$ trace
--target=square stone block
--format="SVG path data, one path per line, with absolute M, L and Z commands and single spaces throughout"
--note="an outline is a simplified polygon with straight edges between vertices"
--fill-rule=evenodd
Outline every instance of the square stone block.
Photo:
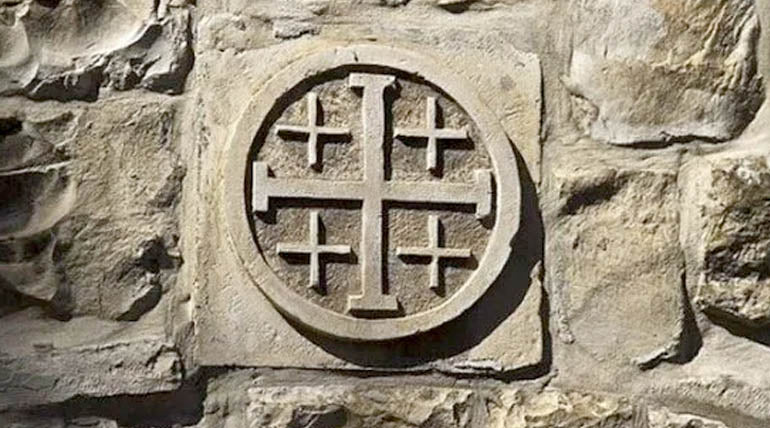
M 362 27 L 346 32 L 347 40 L 290 41 L 239 52 L 204 48 L 198 55 L 199 112 L 193 124 L 200 160 L 197 185 L 186 187 L 188 206 L 199 204 L 196 217 L 195 260 L 185 260 L 194 275 L 195 363 L 203 365 L 360 369 L 498 373 L 539 368 L 544 348 L 540 272 L 542 233 L 537 213 L 536 186 L 539 164 L 540 72 L 537 58 L 501 44 L 491 53 L 475 49 L 490 33 L 465 32 L 448 46 L 429 48 L 429 30 L 403 38 Z
M 656 157 L 645 157 L 607 147 L 593 148 L 588 140 L 577 145 L 550 151 L 546 160 L 552 175 L 545 180 L 544 215 L 546 227 L 546 280 L 552 292 L 558 336 L 563 344 L 556 353 L 559 364 L 580 378 L 590 374 L 594 382 L 616 384 L 620 373 L 633 374 L 638 368 L 649 368 L 663 361 L 682 358 L 685 323 L 682 294 L 684 265 L 679 242 L 678 180 L 678 154 L 663 154 Z M 604 372 L 608 366 L 619 369 Z

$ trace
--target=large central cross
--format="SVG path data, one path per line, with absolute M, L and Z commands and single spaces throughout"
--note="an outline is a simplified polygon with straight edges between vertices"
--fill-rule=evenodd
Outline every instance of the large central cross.
M 484 218 L 492 212 L 492 178 L 490 170 L 475 170 L 473 184 L 457 183 L 390 181 L 385 179 L 386 116 L 384 94 L 395 82 L 395 76 L 363 73 L 351 73 L 349 77 L 349 87 L 363 89 L 362 117 L 363 125 L 364 177 L 362 181 L 336 181 L 269 177 L 267 164 L 257 161 L 252 162 L 252 209 L 256 212 L 268 211 L 270 198 L 308 199 L 318 201 L 343 200 L 358 201 L 362 203 L 361 273 L 361 290 L 359 294 L 348 295 L 347 311 L 353 314 L 385 314 L 399 311 L 399 304 L 394 295 L 386 293 L 383 271 L 384 256 L 383 229 L 383 213 L 385 202 L 402 202 L 416 204 L 459 204 L 475 206 L 476 218 Z

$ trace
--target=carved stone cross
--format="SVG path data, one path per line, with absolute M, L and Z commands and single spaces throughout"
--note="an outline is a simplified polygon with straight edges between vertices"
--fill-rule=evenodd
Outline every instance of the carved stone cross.
M 410 257 L 430 258 L 430 289 L 438 289 L 440 286 L 440 268 L 442 259 L 467 259 L 471 257 L 471 249 L 445 248 L 441 246 L 441 237 L 442 227 L 437 215 L 430 215 L 428 221 L 429 243 L 427 247 L 397 247 L 396 254 L 401 257 Z
M 283 255 L 286 254 L 293 255 L 297 254 L 304 255 L 308 255 L 309 259 L 310 273 L 309 288 L 321 289 L 321 256 L 328 254 L 339 255 L 347 255 L 351 254 L 351 247 L 348 245 L 326 245 L 321 242 L 321 225 L 318 210 L 312 210 L 310 214 L 308 243 L 304 244 L 294 243 L 277 243 L 276 253 Z
M 437 176 L 438 174 L 438 158 L 439 142 L 445 140 L 466 140 L 469 132 L 465 129 L 458 129 L 438 128 L 437 101 L 435 97 L 427 97 L 426 104 L 426 128 L 421 129 L 409 128 L 396 128 L 394 133 L 395 137 L 418 138 L 427 140 L 426 163 L 426 168 Z
M 385 179 L 385 166 L 386 128 L 385 93 L 395 82 L 395 77 L 391 75 L 362 73 L 350 73 L 348 83 L 351 88 L 363 88 L 362 118 L 363 128 L 362 144 L 363 150 L 363 181 L 335 181 L 312 179 L 269 177 L 267 164 L 257 161 L 252 162 L 252 209 L 257 212 L 268 211 L 270 198 L 293 198 L 314 201 L 331 201 L 338 200 L 357 201 L 362 204 L 362 235 L 360 252 L 361 266 L 361 291 L 348 296 L 347 311 L 354 314 L 387 314 L 399 311 L 399 304 L 395 296 L 386 293 L 383 270 L 384 261 L 383 254 L 383 215 L 385 202 L 401 202 L 422 205 L 448 204 L 473 205 L 477 218 L 483 218 L 490 214 L 492 209 L 492 176 L 490 170 L 474 170 L 475 183 L 455 183 L 391 181 Z M 446 138 L 443 129 L 434 130 L 434 139 Z
M 318 103 L 317 94 L 313 92 L 309 92 L 307 96 L 308 126 L 300 126 L 280 124 L 276 125 L 276 130 L 279 135 L 298 135 L 307 136 L 307 157 L 308 167 L 317 168 L 320 166 L 319 151 L 319 137 L 346 137 L 350 135 L 350 131 L 346 128 L 338 128 L 322 126 L 318 123 L 320 120 L 318 113 Z

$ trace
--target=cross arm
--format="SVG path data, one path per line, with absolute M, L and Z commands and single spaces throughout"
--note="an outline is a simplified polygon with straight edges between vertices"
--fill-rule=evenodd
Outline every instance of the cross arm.
M 339 128 L 323 126 L 318 126 L 311 128 L 299 125 L 284 125 L 280 124 L 276 126 L 276 132 L 280 134 L 288 134 L 309 135 L 313 131 L 319 135 L 326 136 L 349 136 L 351 131 L 347 128 Z
M 471 258 L 471 249 L 442 248 L 418 247 L 397 247 L 396 251 L 396 255 L 400 257 L 408 256 L 417 257 L 429 257 L 452 258 Z
M 322 245 L 319 249 L 321 253 L 330 254 L 343 255 L 347 255 L 352 253 L 352 248 L 348 245 Z
M 312 179 L 288 178 L 281 178 L 269 177 L 267 164 L 259 161 L 254 161 L 252 165 L 252 211 L 257 212 L 266 212 L 269 208 L 269 198 L 296 198 L 327 201 L 332 200 L 363 200 L 366 192 L 362 182 L 350 181 L 335 181 Z
M 492 195 L 492 181 L 491 170 L 475 170 L 473 184 L 458 183 L 422 182 L 417 183 L 404 181 L 386 183 L 385 199 L 401 202 L 445 204 L 474 204 L 476 209 L 475 216 L 480 219 L 487 217 L 491 213 Z
M 396 128 L 393 135 L 397 138 L 433 138 L 447 140 L 459 140 L 468 139 L 468 131 L 464 128 L 460 129 L 438 128 L 440 129 L 420 128 Z
M 329 245 L 323 244 L 314 246 L 303 244 L 277 243 L 276 252 L 279 254 L 308 254 L 312 253 L 346 255 L 352 252 L 350 245 Z

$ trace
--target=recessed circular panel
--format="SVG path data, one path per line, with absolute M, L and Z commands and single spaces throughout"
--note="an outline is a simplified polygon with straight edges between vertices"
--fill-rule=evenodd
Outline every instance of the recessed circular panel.
M 263 87 L 243 114 L 228 146 L 224 176 L 225 215 L 229 234 L 248 277 L 283 314 L 318 332 L 345 340 L 386 340 L 408 336 L 436 327 L 456 317 L 473 305 L 496 279 L 511 253 L 510 245 L 519 225 L 520 191 L 514 152 L 500 125 L 462 79 L 424 57 L 399 49 L 359 44 L 313 54 L 291 64 Z

